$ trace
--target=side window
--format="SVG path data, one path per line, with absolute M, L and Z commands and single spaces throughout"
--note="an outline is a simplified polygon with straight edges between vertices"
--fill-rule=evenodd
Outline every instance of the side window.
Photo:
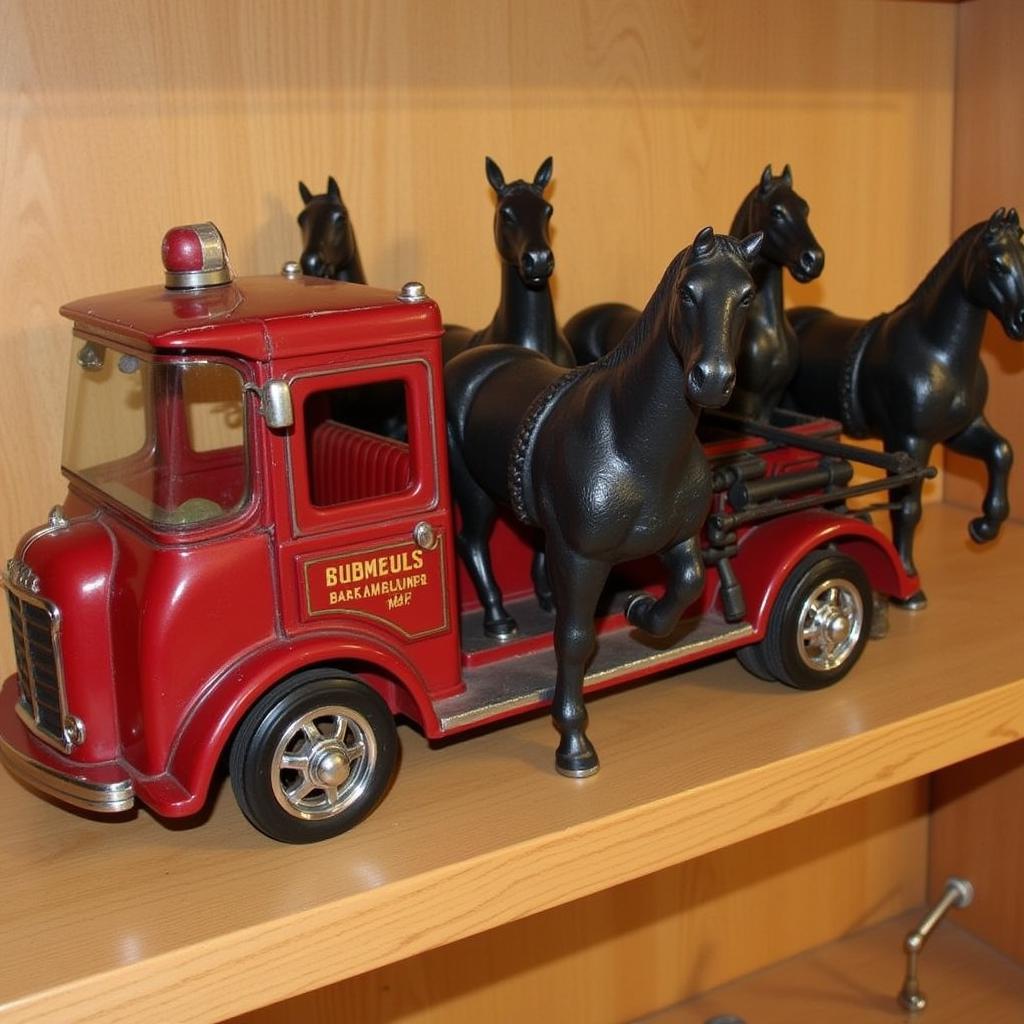
M 311 392 L 305 399 L 303 416 L 307 457 L 308 500 L 314 508 L 327 509 L 352 503 L 398 495 L 410 490 L 414 483 L 415 452 L 410 450 L 407 385 L 401 380 L 395 379 Z

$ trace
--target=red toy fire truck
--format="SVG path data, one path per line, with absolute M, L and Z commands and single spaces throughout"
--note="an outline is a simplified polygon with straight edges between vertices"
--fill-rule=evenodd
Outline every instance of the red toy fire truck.
M 492 544 L 499 581 L 519 624 L 518 636 L 502 643 L 484 637 L 477 600 L 456 565 L 447 469 L 439 310 L 416 283 L 396 293 L 302 276 L 294 264 L 278 276 L 232 280 L 220 234 L 211 224 L 170 231 L 163 246 L 167 285 L 84 299 L 61 309 L 74 325 L 63 462 L 69 493 L 45 525 L 23 537 L 5 575 L 18 669 L 0 692 L 0 750 L 13 774 L 59 800 L 94 811 L 123 812 L 138 799 L 162 816 L 181 817 L 200 811 L 225 750 L 238 803 L 254 825 L 279 841 L 304 842 L 339 834 L 366 816 L 386 791 L 396 765 L 398 715 L 434 739 L 543 706 L 552 699 L 552 617 L 535 603 L 529 569 L 536 538 L 510 520 L 500 521 Z M 719 416 L 704 441 L 717 492 L 703 543 L 709 578 L 703 595 L 670 640 L 650 641 L 624 623 L 622 604 L 638 582 L 656 593 L 659 568 L 652 562 L 628 566 L 602 605 L 599 649 L 587 675 L 588 692 L 733 649 L 754 673 L 807 689 L 830 685 L 851 669 L 868 637 L 873 590 L 902 599 L 918 590 L 886 538 L 845 504 L 850 497 L 897 485 L 918 472 L 898 456 L 873 455 L 835 441 L 836 423 L 796 419 L 786 428 L 741 425 Z M 880 464 L 889 475 L 875 484 L 849 486 L 854 459 Z

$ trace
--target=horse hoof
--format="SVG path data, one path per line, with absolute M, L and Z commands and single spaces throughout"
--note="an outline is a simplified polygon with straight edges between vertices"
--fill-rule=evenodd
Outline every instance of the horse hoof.
M 979 544 L 990 542 L 996 538 L 999 532 L 1000 524 L 984 517 L 978 517 L 971 521 L 969 525 L 969 534 L 972 540 Z
M 595 753 L 592 758 L 587 760 L 573 760 L 564 762 L 556 756 L 556 770 L 562 776 L 570 778 L 587 778 L 599 772 L 600 763 Z
M 644 620 L 646 611 L 655 604 L 655 600 L 650 595 L 643 592 L 638 592 L 628 596 L 624 609 L 624 614 L 627 621 L 636 628 L 647 630 Z
M 563 776 L 573 778 L 583 778 L 591 776 L 598 772 L 600 766 L 596 751 L 585 735 L 581 735 L 578 740 L 574 742 L 564 737 L 558 748 L 555 758 L 557 772 Z
M 927 606 L 927 597 L 923 591 L 919 590 L 908 598 L 904 600 L 893 598 L 891 603 L 904 610 L 913 611 L 919 611 L 924 610 Z
M 484 631 L 487 636 L 498 641 L 507 641 L 512 639 L 516 636 L 518 629 L 515 619 L 510 617 L 489 622 L 485 622 Z

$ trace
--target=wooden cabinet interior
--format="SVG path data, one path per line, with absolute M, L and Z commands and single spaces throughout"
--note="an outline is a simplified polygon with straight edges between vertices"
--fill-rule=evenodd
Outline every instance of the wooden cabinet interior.
M 170 224 L 213 217 L 224 231 L 238 271 L 272 273 L 298 250 L 296 182 L 339 177 L 372 283 L 423 279 L 451 321 L 484 324 L 498 299 L 485 152 L 518 177 L 553 152 L 557 307 L 562 318 L 600 297 L 642 303 L 668 258 L 707 221 L 723 230 L 766 162 L 790 163 L 828 257 L 821 280 L 789 289 L 790 301 L 867 315 L 902 301 L 960 228 L 1003 205 L 1024 203 L 1019 109 L 1024 31 L 1014 0 L 975 0 L 964 5 L 835 0 L 526 3 L 359 2 L 332 6 L 126 2 L 63 7 L 60 19 L 27 0 L 14 0 L 0 14 L 2 167 L 0 301 L 7 312 L 0 389 L 2 417 L 0 535 L 3 551 L 60 496 L 59 455 L 67 333 L 55 310 L 67 298 L 157 281 L 159 239 Z M 699 813 L 674 817 L 680 789 L 671 779 L 631 779 L 636 800 L 568 810 L 558 781 L 541 776 L 550 738 L 538 721 L 432 753 L 410 735 L 405 772 L 427 772 L 425 782 L 338 853 L 345 916 L 326 858 L 269 850 L 222 799 L 201 829 L 171 833 L 147 819 L 104 824 L 66 816 L 0 778 L 7 861 L 19 879 L 3 925 L 34 958 L 10 957 L 0 988 L 0 1020 L 130 1020 L 141 1006 L 182 1019 L 260 1022 L 354 1020 L 623 1019 L 639 1016 L 921 905 L 952 870 L 972 876 L 980 896 L 957 922 L 1022 962 L 1021 745 L 929 774 L 1021 736 L 1024 657 L 999 631 L 1014 630 L 1005 592 L 1019 593 L 1024 547 L 1017 533 L 989 551 L 966 551 L 966 512 L 939 508 L 928 514 L 944 532 L 925 566 L 934 607 L 870 651 L 863 680 L 826 697 L 835 737 L 801 764 L 809 774 L 781 783 L 784 748 L 729 790 L 729 743 L 708 746 L 700 700 L 736 717 L 735 743 L 759 752 L 767 731 L 783 736 L 795 695 L 749 682 L 730 661 L 687 674 L 685 712 L 664 682 L 600 701 L 594 716 L 620 715 L 605 741 L 628 773 L 650 721 L 679 719 L 655 734 L 656 754 L 672 766 L 674 745 L 708 751 Z M 993 330 L 985 351 L 993 381 L 992 418 L 1024 452 L 1021 353 Z M 495 777 L 492 800 L 464 801 L 450 759 L 464 756 Z M 944 485 L 947 501 L 978 503 L 974 471 L 951 461 Z M 475 870 L 480 830 L 492 829 L 497 876 L 484 885 Z M 458 855 L 442 863 L 418 847 L 439 823 Z M 423 916 L 416 927 L 374 893 L 391 885 Z M 398 868 L 379 852 L 389 835 L 421 869 Z M 874 718 L 885 688 L 909 695 L 905 709 Z M 515 846 L 554 863 L 547 886 L 535 864 L 516 861 Z M 586 862 L 574 873 L 557 854 L 561 836 Z M 899 986 L 899 932 L 888 931 L 892 979 Z M 341 970 L 333 951 L 366 946 Z M 531 809 L 518 791 L 530 786 L 540 806 Z M 1020 471 L 1010 498 L 1024 509 Z M 608 825 L 579 836 L 594 814 Z M 290 949 L 274 957 L 274 931 Z M 186 864 L 198 887 L 174 872 Z

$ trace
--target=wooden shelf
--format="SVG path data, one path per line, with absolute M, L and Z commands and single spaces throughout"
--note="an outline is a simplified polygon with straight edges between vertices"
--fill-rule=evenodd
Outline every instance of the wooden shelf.
M 592 735 L 603 756 L 603 771 L 591 781 L 567 782 L 552 771 L 553 730 L 544 716 L 432 749 L 414 731 L 403 729 L 403 762 L 395 788 L 373 817 L 347 836 L 308 848 L 276 845 L 249 828 L 224 789 L 203 824 L 171 829 L 143 812 L 123 820 L 92 820 L 43 801 L 0 776 L 0 862 L 11 880 L 0 913 L 0 932 L 9 937 L 0 971 L 0 1021 L 125 1021 L 144 1017 L 211 1022 L 295 995 L 626 881 L 936 770 L 1024 736 L 1024 663 L 1015 595 L 1024 587 L 1024 528 L 1012 526 L 986 551 L 966 540 L 967 511 L 939 505 L 928 509 L 919 552 L 932 607 L 918 615 L 892 610 L 890 638 L 870 645 L 855 673 L 834 688 L 812 694 L 753 680 L 730 658 L 592 701 Z
M 902 945 L 905 935 L 920 921 L 922 911 L 916 911 L 830 944 L 645 1019 L 646 1024 L 702 1024 L 717 1015 L 733 1014 L 752 1024 L 787 1024 L 822 1021 L 831 1024 L 874 1024 L 911 1019 L 897 1004 L 895 997 L 900 988 L 904 964 Z M 960 1024 L 969 1019 L 989 1024 L 1019 1024 L 1024 1010 L 1024 968 L 950 922 L 943 922 L 931 937 L 921 958 L 919 980 L 928 1002 L 924 1018 L 929 1024 Z

